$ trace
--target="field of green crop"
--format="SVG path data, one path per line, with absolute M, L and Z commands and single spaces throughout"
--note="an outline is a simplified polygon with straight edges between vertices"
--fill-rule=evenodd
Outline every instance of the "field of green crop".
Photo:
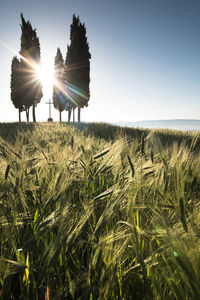
M 0 124 L 0 285 L 0 299 L 33 299 L 38 300 L 77 299 L 81 300 L 122 299 L 153 299 L 168 300 L 179 299 L 200 299 L 200 155 L 200 134 L 171 131 L 155 131 L 115 127 L 107 124 L 83 124 L 77 129 L 65 124 L 24 124 Z

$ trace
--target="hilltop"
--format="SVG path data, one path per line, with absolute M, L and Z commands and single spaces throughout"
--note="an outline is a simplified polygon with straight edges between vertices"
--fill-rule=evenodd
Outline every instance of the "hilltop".
M 29 131 L 31 132 L 35 130 L 38 131 L 44 130 L 47 134 L 51 134 L 51 130 L 58 132 L 62 131 L 66 129 L 66 132 L 73 128 L 81 131 L 83 135 L 90 135 L 108 141 L 112 141 L 116 140 L 120 136 L 126 136 L 130 138 L 136 139 L 141 139 L 142 135 L 148 136 L 150 133 L 159 138 L 163 145 L 174 142 L 178 142 L 179 144 L 184 141 L 185 143 L 189 145 L 195 137 L 195 148 L 198 148 L 200 144 L 200 132 L 174 130 L 161 128 L 159 129 L 154 129 L 142 128 L 125 125 L 130 123 L 124 123 L 123 126 L 118 125 L 114 125 L 107 123 L 71 123 L 70 125 L 67 123 L 48 123 L 44 122 L 34 123 L 17 123 L 0 123 L 0 136 L 7 140 L 11 140 L 16 138 L 18 134 Z

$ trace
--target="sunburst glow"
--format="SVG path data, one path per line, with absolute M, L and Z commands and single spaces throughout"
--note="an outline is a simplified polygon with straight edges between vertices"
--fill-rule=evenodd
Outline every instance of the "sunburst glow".
M 52 90 L 54 82 L 54 70 L 52 64 L 46 61 L 44 61 L 41 65 L 37 65 L 35 68 L 38 79 L 41 81 L 43 88 L 44 89 L 48 91 L 50 94 L 52 91 Z

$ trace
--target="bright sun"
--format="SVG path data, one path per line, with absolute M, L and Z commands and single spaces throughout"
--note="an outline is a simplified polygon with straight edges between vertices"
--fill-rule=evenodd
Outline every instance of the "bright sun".
M 43 62 L 42 64 L 37 66 L 36 69 L 36 71 L 37 75 L 41 82 L 44 89 L 49 91 L 50 92 L 52 91 L 54 80 L 54 70 L 53 66 L 49 63 L 47 62 Z

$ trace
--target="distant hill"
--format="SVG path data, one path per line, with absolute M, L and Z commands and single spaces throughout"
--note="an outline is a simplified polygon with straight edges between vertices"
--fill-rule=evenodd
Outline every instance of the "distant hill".
M 200 120 L 192 119 L 173 119 L 171 120 L 149 120 L 145 121 L 129 122 L 119 122 L 115 123 L 116 125 L 123 126 L 141 128 L 147 128 L 151 129 L 156 128 L 167 129 L 171 129 L 187 131 L 195 131 L 200 130 Z

